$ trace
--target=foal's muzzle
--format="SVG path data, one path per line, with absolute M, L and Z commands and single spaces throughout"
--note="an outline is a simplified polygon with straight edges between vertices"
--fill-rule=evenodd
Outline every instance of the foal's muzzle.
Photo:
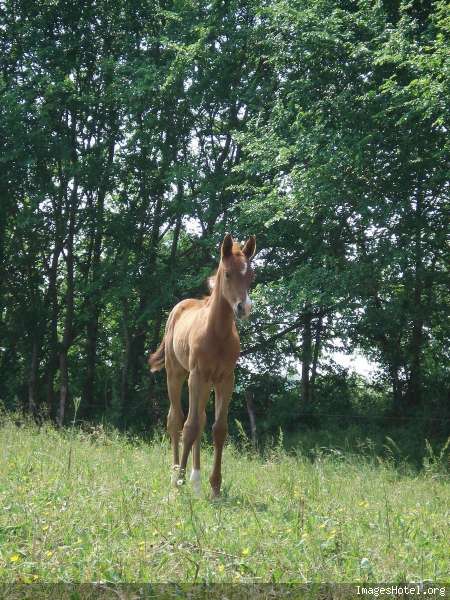
M 240 303 L 238 303 L 236 307 L 236 315 L 238 318 L 242 318 L 244 314 L 244 307 L 242 302 Z
M 235 307 L 234 311 L 237 318 L 242 319 L 248 318 L 250 314 L 251 309 L 251 305 L 252 305 L 250 300 L 247 296 L 247 298 L 245 301 L 239 302 Z

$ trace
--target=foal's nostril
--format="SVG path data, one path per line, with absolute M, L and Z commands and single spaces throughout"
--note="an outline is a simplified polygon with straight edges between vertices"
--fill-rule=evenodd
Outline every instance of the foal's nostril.
M 237 304 L 237 311 L 240 316 L 244 311 L 243 305 L 241 301 L 240 303 Z

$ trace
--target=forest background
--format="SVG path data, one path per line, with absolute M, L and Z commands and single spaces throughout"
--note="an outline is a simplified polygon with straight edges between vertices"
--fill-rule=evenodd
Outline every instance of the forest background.
M 231 416 L 249 433 L 253 419 L 259 441 L 282 431 L 294 439 L 304 431 L 355 431 L 358 436 L 396 431 L 411 451 L 425 439 L 445 439 L 449 432 L 449 296 L 448 277 L 450 4 L 446 1 L 254 0 L 205 1 L 101 0 L 77 2 L 6 0 L 0 8 L 0 137 L 1 141 L 0 216 L 0 400 L 8 410 L 23 411 L 64 424 L 75 418 L 82 423 L 108 423 L 123 430 L 148 434 L 163 425 L 168 404 L 163 374 L 150 375 L 146 358 L 162 338 L 166 316 L 176 301 L 207 294 L 206 279 L 217 265 L 220 241 L 228 231 L 241 240 L 255 233 L 258 248 L 251 320 L 240 325 L 242 349 Z M 335 350 L 363 355 L 378 368 L 368 380 L 332 360 Z

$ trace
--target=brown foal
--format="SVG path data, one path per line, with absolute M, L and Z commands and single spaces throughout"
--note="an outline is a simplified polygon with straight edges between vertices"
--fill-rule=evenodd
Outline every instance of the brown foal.
M 173 484 L 180 486 L 184 481 L 189 452 L 193 447 L 193 468 L 190 478 L 195 492 L 200 493 L 200 442 L 206 419 L 205 409 L 212 387 L 215 391 L 215 420 L 213 425 L 214 461 L 210 480 L 213 496 L 220 496 L 222 451 L 228 431 L 228 410 L 234 386 L 234 369 L 240 353 L 240 343 L 234 317 L 243 318 L 248 317 L 252 306 L 247 292 L 254 276 L 250 263 L 255 251 L 255 237 L 251 236 L 241 249 L 228 233 L 224 238 L 221 248 L 221 258 L 217 272 L 210 280 L 211 295 L 201 300 L 187 299 L 177 304 L 168 317 L 164 338 L 155 353 L 151 354 L 149 361 L 151 371 L 157 371 L 165 367 L 170 405 L 167 421 L 167 428 L 171 439 L 173 454 Z M 181 390 L 186 377 L 189 385 L 189 411 L 185 422 L 181 404 Z M 179 441 L 181 430 L 183 443 L 181 461 L 179 455 Z

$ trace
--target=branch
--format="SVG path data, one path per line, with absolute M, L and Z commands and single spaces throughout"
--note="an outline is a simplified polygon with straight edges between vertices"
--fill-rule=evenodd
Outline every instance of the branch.
M 276 340 L 283 337 L 288 333 L 297 329 L 303 326 L 303 317 L 301 317 L 295 322 L 290 326 L 286 328 L 280 332 L 261 342 L 247 349 L 240 353 L 241 357 L 246 355 L 251 354 L 261 349 L 265 346 L 270 344 Z
M 286 334 L 291 332 L 300 328 L 304 325 L 304 321 L 305 315 L 302 314 L 293 324 L 287 327 L 283 330 L 274 335 L 267 339 L 241 352 L 240 355 L 241 357 L 246 355 L 251 354 L 261 349 L 275 341 L 285 336 Z M 311 318 L 321 318 L 328 314 L 328 312 L 334 307 L 329 307 L 316 311 L 311 312 Z

